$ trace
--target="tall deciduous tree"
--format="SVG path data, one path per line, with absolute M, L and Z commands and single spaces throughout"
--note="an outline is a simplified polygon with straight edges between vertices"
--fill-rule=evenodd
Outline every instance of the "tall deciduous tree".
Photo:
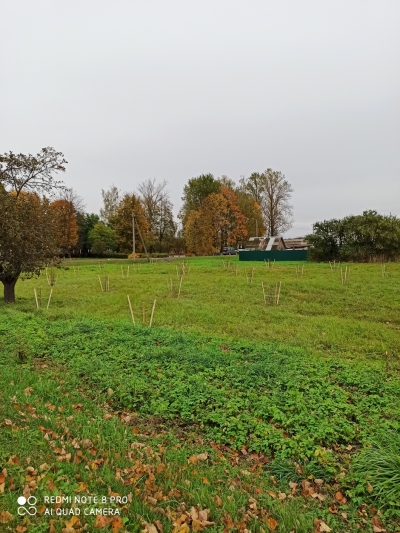
M 91 249 L 93 253 L 101 255 L 107 250 L 115 251 L 117 245 L 115 232 L 113 229 L 101 222 L 97 223 L 89 233 L 88 238 Z
M 52 148 L 48 147 L 43 149 L 36 156 L 23 154 L 6 153 L 0 156 L 0 280 L 3 284 L 5 301 L 10 303 L 15 301 L 15 284 L 22 273 L 26 278 L 40 273 L 41 269 L 51 262 L 56 260 L 57 250 L 53 220 L 53 213 L 48 200 L 40 195 L 44 193 L 51 194 L 57 189 L 62 188 L 62 183 L 54 180 L 54 175 L 60 172 L 64 172 L 67 162 L 61 152 L 57 152 Z
M 150 247 L 151 251 L 168 251 L 167 249 L 171 244 L 173 238 L 176 232 L 176 225 L 174 221 L 172 210 L 173 206 L 170 200 L 169 193 L 167 189 L 167 181 L 157 183 L 155 179 L 148 179 L 139 184 L 138 189 L 140 196 L 147 218 L 152 236 Z
M 238 203 L 238 197 L 230 188 L 222 186 L 221 193 L 227 201 L 227 211 L 226 216 L 228 224 L 223 234 L 222 245 L 232 245 L 234 246 L 243 241 L 247 237 L 248 233 L 246 226 L 246 217 L 242 212 Z
M 115 214 L 110 220 L 115 231 L 118 243 L 122 252 L 131 253 L 133 248 L 132 214 L 134 213 L 135 217 L 135 235 L 136 251 L 143 251 L 140 234 L 145 242 L 148 237 L 149 225 L 147 220 L 145 211 L 140 199 L 137 195 L 126 193 L 119 204 Z
M 221 250 L 229 226 L 228 213 L 228 201 L 222 194 L 210 193 L 204 201 L 200 209 L 191 211 L 188 218 L 186 228 L 186 240 L 187 250 L 192 253 L 193 252 L 198 255 L 210 255 Z
M 54 180 L 54 174 L 61 172 L 65 172 L 67 162 L 61 152 L 57 152 L 54 148 L 48 147 L 43 149 L 35 156 L 28 154 L 15 154 L 11 151 L 0 156 L 0 182 L 7 191 L 15 191 L 17 198 L 22 191 L 52 194 L 55 189 L 62 188 L 62 183 Z
M 103 202 L 103 206 L 100 210 L 100 217 L 103 222 L 108 225 L 112 226 L 112 220 L 116 213 L 118 207 L 121 200 L 121 191 L 114 185 L 112 185 L 109 190 L 101 190 L 101 193 Z
M 0 191 L 0 280 L 4 286 L 4 299 L 6 303 L 15 303 L 15 286 L 21 274 L 26 278 L 39 274 L 41 269 L 51 263 L 55 263 L 58 250 L 56 235 L 54 228 L 53 211 L 48 200 L 36 194 L 20 191 L 18 195 L 14 192 L 8 193 L 3 187 Z
M 261 203 L 261 208 L 267 230 L 270 236 L 278 235 L 290 229 L 293 223 L 293 208 L 290 201 L 293 190 L 291 184 L 287 181 L 282 173 L 268 168 L 263 174 L 265 178 L 265 182 L 263 196 Z
M 89 234 L 96 224 L 100 223 L 100 219 L 98 215 L 94 213 L 85 213 L 79 210 L 76 215 L 77 219 L 78 229 L 78 241 L 77 245 L 80 250 L 80 254 L 87 255 L 91 246 L 89 242 Z
M 267 234 L 270 236 L 278 235 L 288 230 L 292 225 L 293 206 L 289 204 L 293 190 L 291 184 L 287 181 L 282 173 L 269 168 L 262 173 L 253 173 L 248 179 L 242 178 L 241 183 L 242 189 L 250 194 L 255 202 L 260 206 Z
M 182 219 L 183 225 L 185 229 L 187 219 L 191 211 L 200 209 L 202 207 L 203 203 L 208 196 L 213 193 L 220 193 L 221 187 L 221 183 L 211 174 L 204 174 L 188 180 L 188 182 L 184 187 L 182 199 L 183 201 L 183 205 L 178 216 Z
M 84 207 L 83 199 L 72 189 L 65 188 L 61 192 L 60 197 L 51 204 L 53 211 L 54 209 L 56 230 L 58 237 L 58 241 L 61 251 L 71 257 L 72 252 L 79 239 L 78 230 L 77 213 L 82 211 Z

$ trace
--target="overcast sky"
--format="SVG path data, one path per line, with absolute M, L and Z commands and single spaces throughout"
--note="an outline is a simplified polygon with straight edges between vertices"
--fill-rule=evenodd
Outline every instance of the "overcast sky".
M 84 197 L 88 212 L 99 212 L 102 191 L 113 183 L 123 190 L 132 192 L 140 181 L 148 178 L 167 179 L 176 213 L 179 208 L 183 186 L 188 179 L 210 171 L 216 178 L 224 174 L 235 180 L 268 167 L 283 172 L 294 189 L 293 200 L 295 223 L 289 235 L 304 235 L 317 220 L 361 213 L 365 208 L 400 215 L 400 0 L 291 0 L 159 0 L 2 0 L 0 19 L 0 154 L 8 151 L 37 153 L 43 146 L 51 146 L 64 153 L 69 165 L 63 181 Z

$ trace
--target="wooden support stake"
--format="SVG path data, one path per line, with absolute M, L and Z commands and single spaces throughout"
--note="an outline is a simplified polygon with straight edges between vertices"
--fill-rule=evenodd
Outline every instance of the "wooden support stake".
M 264 286 L 263 281 L 262 283 L 262 287 L 263 293 L 264 303 L 266 306 L 266 298 Z
M 304 269 L 304 265 L 302 265 L 301 275 L 301 279 L 303 277 Z
M 341 279 L 342 285 L 344 283 L 343 276 L 343 269 L 342 268 L 340 269 L 341 273 Z
M 100 276 L 98 276 L 99 281 L 101 288 L 102 292 L 104 292 L 102 282 Z
M 281 282 L 282 284 L 281 280 L 279 283 L 279 287 L 276 301 L 276 305 L 279 305 L 279 301 L 281 289 Z
M 50 308 L 49 307 L 52 295 L 52 293 L 53 289 L 51 288 L 50 294 L 48 300 L 47 306 L 46 309 Z
M 40 286 L 39 291 L 39 297 L 40 307 L 42 307 L 42 290 Z
M 133 325 L 135 325 L 135 321 L 133 312 L 130 299 L 129 295 L 127 295 L 127 298 L 130 311 Z
M 129 275 L 130 271 L 130 267 L 128 264 L 127 271 L 127 278 Z
M 275 305 L 277 301 L 278 286 L 277 282 L 276 284 L 275 291 Z
M 146 322 L 146 319 L 145 304 L 146 303 L 142 302 L 142 320 L 144 326 Z
M 155 298 L 153 305 L 151 315 L 149 327 L 151 328 L 154 314 L 156 304 L 156 300 Z
M 178 295 L 177 297 L 179 298 L 181 290 L 182 283 L 183 277 L 184 276 L 181 276 L 179 288 Z
M 39 304 L 37 294 L 36 288 L 34 288 L 34 294 L 37 308 L 39 308 Z

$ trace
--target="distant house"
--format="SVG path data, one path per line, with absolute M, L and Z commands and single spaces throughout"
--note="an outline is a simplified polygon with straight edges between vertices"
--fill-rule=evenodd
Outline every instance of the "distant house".
M 304 237 L 298 237 L 296 238 L 287 238 L 283 241 L 285 242 L 286 249 L 299 250 L 307 250 L 310 246 L 310 244 L 306 241 Z
M 264 237 L 250 237 L 247 243 L 246 242 L 245 250 L 259 250 L 264 251 L 287 250 L 307 250 L 310 246 L 304 238 L 304 237 L 293 238 L 289 239 L 285 239 L 280 236 L 273 236 L 269 237 L 268 236 Z

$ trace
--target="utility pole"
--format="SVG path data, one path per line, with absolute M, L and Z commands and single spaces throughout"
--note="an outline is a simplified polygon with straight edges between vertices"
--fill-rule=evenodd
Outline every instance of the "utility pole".
M 132 227 L 133 245 L 133 262 L 135 262 L 135 223 L 134 214 L 132 211 Z

